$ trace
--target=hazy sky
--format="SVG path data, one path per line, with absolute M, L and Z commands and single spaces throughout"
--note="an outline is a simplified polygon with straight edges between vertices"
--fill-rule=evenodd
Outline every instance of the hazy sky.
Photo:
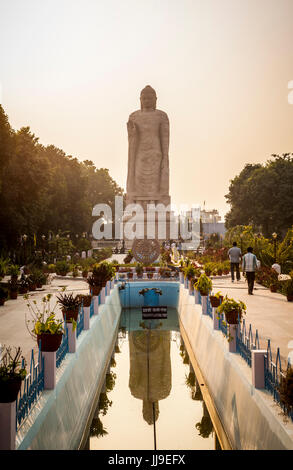
M 128 147 L 126 125 L 129 114 L 140 107 L 139 96 L 141 89 L 148 84 L 155 88 L 158 96 L 157 107 L 167 112 L 170 120 L 170 188 L 172 203 L 202 204 L 204 200 L 208 209 L 217 208 L 223 216 L 228 209 L 224 196 L 228 192 L 229 181 L 249 162 L 265 162 L 271 154 L 293 151 L 293 104 L 289 104 L 288 83 L 293 80 L 293 0 L 25 0 L 0 0 L 0 82 L 2 86 L 2 103 L 14 129 L 28 125 L 44 145 L 53 144 L 81 160 L 90 159 L 99 167 L 109 168 L 111 176 L 125 189 L 126 184 Z

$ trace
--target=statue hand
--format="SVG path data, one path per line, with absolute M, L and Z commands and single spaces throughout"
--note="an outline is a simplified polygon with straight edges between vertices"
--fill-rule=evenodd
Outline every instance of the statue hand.
M 131 119 L 129 122 L 128 120 L 127 126 L 129 135 L 135 135 L 136 131 L 136 125 L 133 120 L 132 122 Z

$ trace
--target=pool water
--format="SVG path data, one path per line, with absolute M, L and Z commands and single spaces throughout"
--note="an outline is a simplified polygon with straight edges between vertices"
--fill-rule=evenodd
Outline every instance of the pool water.
M 189 450 L 208 450 L 219 449 L 219 444 L 207 409 L 203 400 L 197 380 L 191 366 L 180 334 L 177 310 L 173 308 L 168 308 L 168 319 L 142 321 L 141 309 L 123 309 L 121 316 L 119 330 L 115 351 L 106 379 L 106 386 L 100 395 L 99 402 L 90 427 L 89 448 L 93 450 L 144 450 Z

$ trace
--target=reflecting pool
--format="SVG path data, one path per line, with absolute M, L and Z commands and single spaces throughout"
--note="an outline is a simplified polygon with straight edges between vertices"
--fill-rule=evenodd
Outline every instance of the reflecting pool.
M 123 309 L 121 317 L 119 331 L 114 355 L 109 372 L 106 376 L 106 386 L 100 395 L 99 402 L 90 429 L 89 448 L 93 450 L 120 450 L 124 449 L 171 450 L 189 449 L 208 450 L 219 449 L 219 444 L 207 409 L 203 400 L 200 388 L 192 368 L 180 334 L 177 309 L 168 308 L 168 319 L 152 320 L 142 320 L 141 309 Z

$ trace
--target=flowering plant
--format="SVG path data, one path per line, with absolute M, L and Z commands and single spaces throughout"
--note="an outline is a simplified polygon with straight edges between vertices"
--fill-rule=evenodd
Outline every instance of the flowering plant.
M 36 300 L 30 301 L 29 298 L 29 294 L 24 295 L 24 299 L 27 300 L 27 306 L 32 319 L 27 319 L 26 315 L 26 325 L 29 332 L 34 339 L 37 339 L 37 335 L 44 333 L 51 334 L 63 334 L 64 331 L 63 326 L 63 321 L 56 319 L 56 315 L 55 310 L 57 304 L 57 300 L 53 308 L 52 309 L 51 302 L 52 295 L 50 293 L 43 297 L 41 306 L 38 306 Z M 34 328 L 30 329 L 29 327 L 32 322 Z

